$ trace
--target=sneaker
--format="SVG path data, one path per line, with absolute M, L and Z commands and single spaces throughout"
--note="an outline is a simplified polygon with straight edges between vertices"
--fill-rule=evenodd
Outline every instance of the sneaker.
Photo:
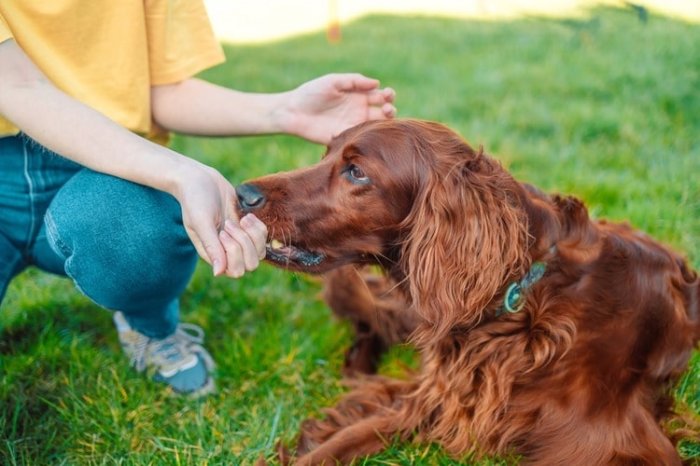
M 180 323 L 174 334 L 162 339 L 157 339 L 146 336 L 131 328 L 122 312 L 116 311 L 113 316 L 122 348 L 130 360 L 130 364 L 139 372 L 148 371 L 153 373 L 153 379 L 168 385 L 177 393 L 197 397 L 212 393 L 216 388 L 211 374 L 215 365 L 209 353 L 203 348 L 204 332 L 200 327 L 192 324 Z

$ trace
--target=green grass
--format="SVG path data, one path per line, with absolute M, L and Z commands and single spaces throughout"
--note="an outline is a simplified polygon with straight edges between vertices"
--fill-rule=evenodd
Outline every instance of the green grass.
M 594 216 L 629 221 L 686 254 L 697 269 L 700 265 L 700 26 L 654 16 L 644 24 L 629 10 L 594 10 L 588 19 L 525 19 L 506 22 L 484 22 L 418 17 L 372 16 L 344 26 L 342 43 L 330 46 L 321 33 L 265 45 L 227 47 L 228 63 L 204 74 L 210 80 L 248 91 L 283 91 L 328 71 L 360 71 L 396 88 L 400 116 L 442 121 L 502 160 L 516 177 L 549 190 L 576 194 L 585 200 Z M 183 318 L 206 329 L 208 345 L 218 363 L 218 394 L 198 402 L 174 398 L 126 367 L 108 314 L 80 295 L 67 281 L 30 270 L 12 283 L 0 314 L 0 464 L 42 465 L 47 464 L 249 464 L 262 454 L 271 456 L 277 440 L 292 441 L 301 420 L 330 404 L 343 392 L 339 369 L 350 338 L 349 327 L 334 320 L 318 297 L 319 283 L 310 277 L 282 272 L 266 265 L 239 280 L 213 279 L 207 267 L 200 266 L 182 301 Z M 263 174 L 310 164 L 319 158 L 323 149 L 290 136 L 230 139 L 175 138 L 173 147 L 218 168 L 234 183 Z M 456 464 L 435 447 L 397 445 L 359 464 L 441 465 Z M 680 399 L 696 413 L 700 411 L 700 360 L 696 353 L 691 369 L 676 388 Z M 398 374 L 406 351 L 392 351 L 382 370 Z M 700 445 L 684 444 L 681 451 L 700 463 Z

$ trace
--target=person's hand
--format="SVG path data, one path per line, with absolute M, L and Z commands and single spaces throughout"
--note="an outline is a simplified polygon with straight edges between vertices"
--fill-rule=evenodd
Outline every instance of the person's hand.
M 288 132 L 318 143 L 327 144 L 332 138 L 348 128 L 365 121 L 370 120 L 393 118 L 397 112 L 394 104 L 395 92 L 390 88 L 379 89 L 379 81 L 357 74 L 329 74 L 308 82 L 291 91 L 287 109 L 289 113 Z
M 237 198 L 234 187 L 215 169 L 195 162 L 193 166 L 189 166 L 180 178 L 175 196 L 181 204 L 184 226 L 199 255 L 213 267 L 214 276 L 224 274 L 236 278 L 242 276 L 245 272 L 254 270 L 265 256 L 265 245 L 267 238 L 267 227 L 251 213 L 239 220 L 236 212 Z

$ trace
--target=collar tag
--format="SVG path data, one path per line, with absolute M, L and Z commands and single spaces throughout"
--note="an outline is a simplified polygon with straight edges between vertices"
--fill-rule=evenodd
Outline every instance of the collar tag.
M 505 294 L 503 306 L 502 307 L 497 314 L 500 315 L 504 312 L 511 313 L 516 313 L 521 310 L 524 305 L 525 301 L 523 294 L 526 290 L 532 286 L 543 277 L 546 271 L 546 264 L 543 262 L 534 262 L 530 269 L 520 282 L 513 282 L 508 288 Z

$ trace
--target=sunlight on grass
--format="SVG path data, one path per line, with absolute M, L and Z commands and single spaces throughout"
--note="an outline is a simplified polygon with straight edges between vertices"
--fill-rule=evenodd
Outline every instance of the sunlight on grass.
M 574 194 L 584 199 L 595 217 L 629 221 L 687 255 L 696 268 L 700 267 L 700 142 L 700 26 L 656 16 L 643 23 L 632 10 L 599 9 L 582 19 L 526 19 L 498 22 L 380 16 L 367 17 L 344 27 L 342 42 L 330 46 L 322 32 L 267 45 L 227 47 L 228 63 L 203 74 L 207 79 L 248 91 L 282 91 L 329 71 L 360 71 L 397 90 L 400 116 L 442 121 L 501 160 L 517 178 L 548 190 Z M 201 263 L 182 301 L 183 318 L 207 329 L 207 344 L 218 363 L 218 394 L 198 402 L 174 398 L 126 367 L 109 316 L 76 292 L 68 282 L 32 270 L 12 283 L 0 315 L 0 464 L 251 464 L 261 455 L 272 457 L 277 441 L 291 442 L 302 420 L 329 405 L 344 391 L 340 378 L 343 353 L 350 340 L 349 327 L 334 320 L 318 296 L 318 280 L 303 275 L 286 273 L 266 265 L 239 280 L 215 279 Z M 319 159 L 324 148 L 290 137 L 274 136 L 241 139 L 175 138 L 173 147 L 216 167 L 234 183 L 263 174 L 307 165 Z M 357 464 L 456 465 L 435 446 L 395 444 L 385 452 Z M 700 407 L 700 361 L 697 357 L 677 388 L 681 401 L 696 413 Z M 409 348 L 397 348 L 386 357 L 382 371 L 397 376 L 416 362 Z M 700 459 L 700 447 L 684 443 L 682 453 Z M 505 464 L 509 461 L 488 460 L 479 464 Z

